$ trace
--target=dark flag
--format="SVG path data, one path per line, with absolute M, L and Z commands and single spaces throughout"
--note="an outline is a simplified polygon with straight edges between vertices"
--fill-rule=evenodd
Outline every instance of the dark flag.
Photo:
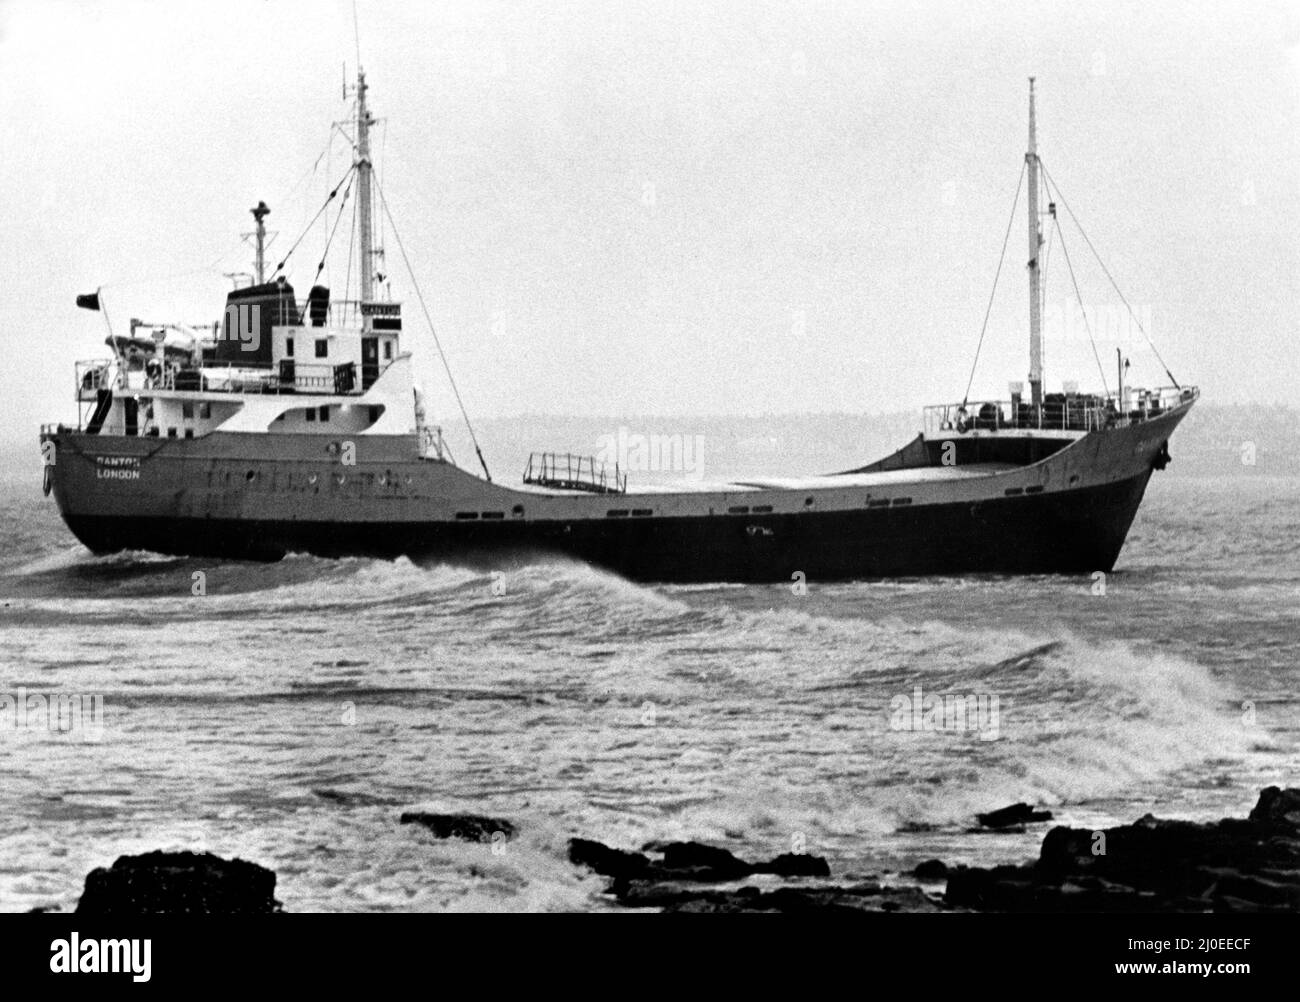
M 97 290 L 95 293 L 79 295 L 76 298 L 76 307 L 83 308 L 96 311 L 100 310 L 99 294 Z

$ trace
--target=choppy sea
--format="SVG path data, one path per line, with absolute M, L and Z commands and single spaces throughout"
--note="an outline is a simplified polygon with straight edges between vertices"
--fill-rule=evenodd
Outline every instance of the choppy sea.
M 973 814 L 1022 800 L 1047 806 L 1062 823 L 1096 827 L 1130 821 L 1144 813 L 1203 819 L 1245 814 L 1262 786 L 1300 779 L 1300 481 L 1254 477 L 1199 479 L 1156 476 L 1115 571 L 1106 577 L 982 577 L 772 586 L 641 586 L 577 563 L 547 560 L 494 575 L 448 564 L 293 556 L 274 565 L 171 558 L 140 552 L 96 558 L 74 540 L 35 481 L 0 492 L 0 710 L 4 696 L 86 697 L 81 722 L 0 726 L 0 910 L 75 906 L 87 872 L 129 852 L 188 848 L 254 860 L 278 873 L 277 895 L 288 910 L 606 909 L 601 881 L 565 861 L 565 840 L 579 835 L 630 849 L 660 838 L 699 838 L 756 858 L 799 849 L 829 858 L 836 876 L 893 879 L 928 857 L 984 865 L 1033 858 L 1043 833 L 973 834 Z M 407 809 L 463 810 L 511 819 L 522 835 L 503 846 L 438 841 L 397 819 Z M 949 716 L 910 712 L 916 697 L 948 697 Z

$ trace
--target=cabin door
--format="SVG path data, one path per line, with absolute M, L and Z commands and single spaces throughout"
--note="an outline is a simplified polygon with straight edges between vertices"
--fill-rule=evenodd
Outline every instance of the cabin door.
M 124 406 L 125 426 L 125 436 L 136 436 L 138 433 L 138 401 L 131 397 L 124 397 L 122 400 Z
M 377 380 L 379 373 L 379 337 L 362 337 L 362 390 L 368 389 Z

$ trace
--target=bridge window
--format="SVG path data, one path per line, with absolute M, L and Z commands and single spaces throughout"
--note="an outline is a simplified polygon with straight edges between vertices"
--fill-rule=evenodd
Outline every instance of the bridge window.
M 294 337 L 287 337 L 285 344 L 285 352 L 286 356 L 292 358 L 294 355 Z
M 320 422 L 328 422 L 330 419 L 330 409 L 328 405 L 321 405 L 319 409 L 320 413 Z
M 328 354 L 328 343 L 327 339 L 315 339 L 315 358 L 325 358 Z

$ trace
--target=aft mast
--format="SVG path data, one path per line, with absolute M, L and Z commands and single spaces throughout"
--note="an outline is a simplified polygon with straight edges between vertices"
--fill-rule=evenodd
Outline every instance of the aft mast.
M 1034 78 L 1030 77 L 1028 149 L 1026 155 L 1028 175 L 1028 221 L 1030 308 L 1030 366 L 1029 379 L 1032 405 L 1039 406 L 1042 402 L 1042 358 L 1041 303 L 1039 257 L 1042 240 L 1038 203 L 1038 162 L 1036 150 L 1036 130 L 1034 96 Z

